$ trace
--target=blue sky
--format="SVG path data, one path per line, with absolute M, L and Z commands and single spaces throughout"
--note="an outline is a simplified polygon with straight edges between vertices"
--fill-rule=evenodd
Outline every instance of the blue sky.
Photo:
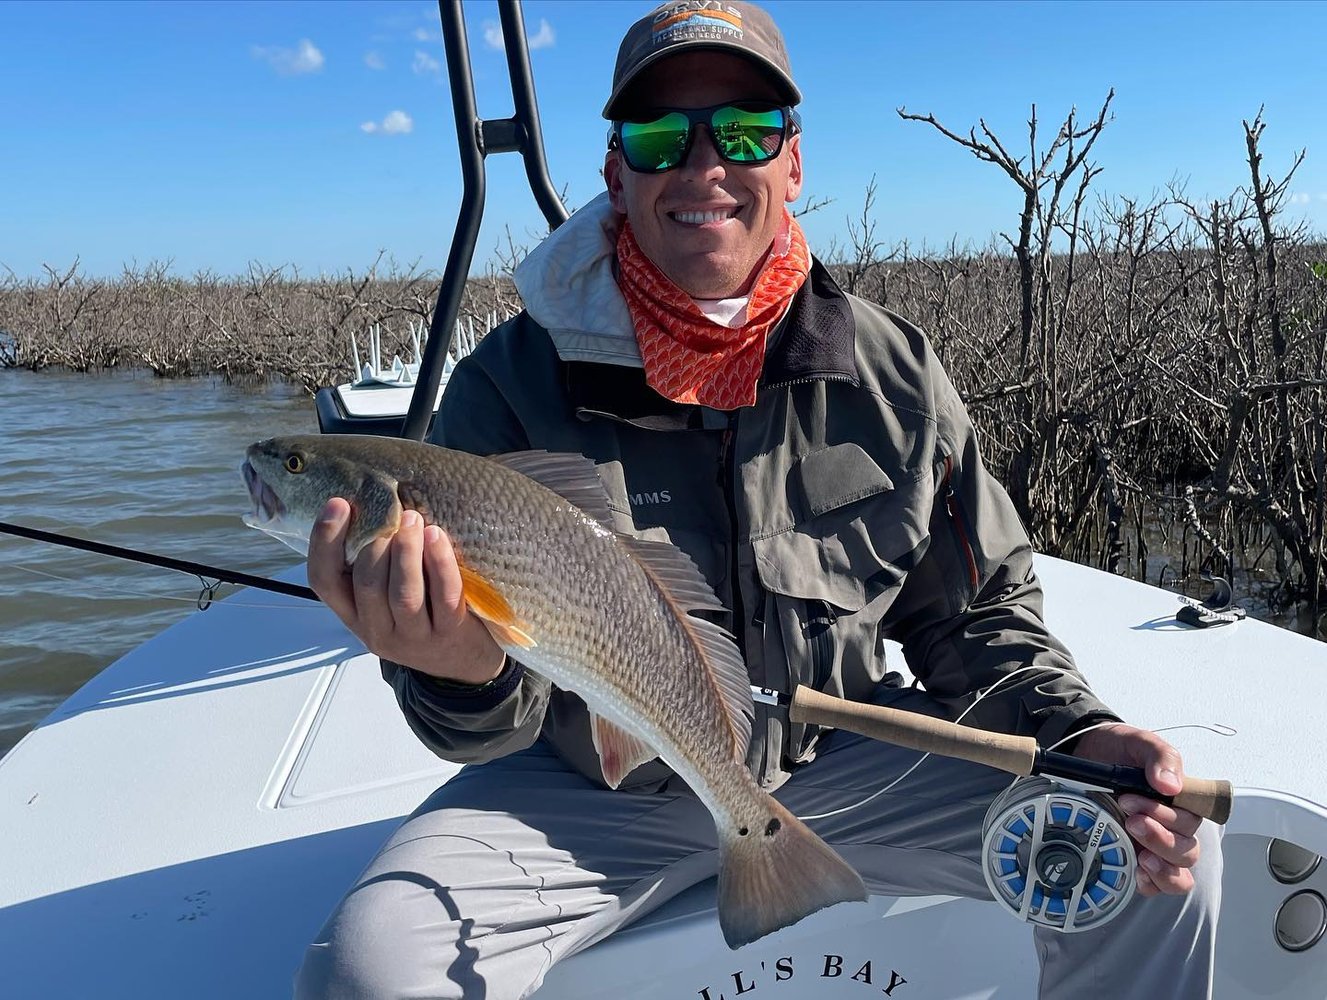
M 0 28 L 0 263 L 25 276 L 81 258 L 86 273 L 113 274 L 126 262 L 171 259 L 177 272 L 241 273 L 249 261 L 296 265 L 305 273 L 366 267 L 383 248 L 399 262 L 442 268 L 459 204 L 460 179 L 436 6 L 426 2 L 1 3 Z M 1247 181 L 1241 123 L 1265 104 L 1265 170 L 1280 177 L 1300 147 L 1309 152 L 1293 186 L 1291 212 L 1327 234 L 1326 3 L 905 3 L 772 0 L 805 98 L 807 194 L 834 203 L 803 220 L 814 249 L 842 239 L 873 175 L 879 184 L 875 215 L 881 237 L 940 246 L 952 237 L 977 243 L 1015 227 L 1019 196 L 1011 181 L 921 124 L 902 122 L 893 111 L 900 104 L 964 132 L 982 116 L 1009 145 L 1025 146 L 1025 119 L 1034 101 L 1047 131 L 1075 104 L 1085 116 L 1115 87 L 1114 120 L 1095 148 L 1100 193 L 1143 197 L 1179 178 L 1194 199 L 1224 194 Z M 599 117 L 620 35 L 651 4 L 610 0 L 527 0 L 525 10 L 551 175 L 575 205 L 597 194 L 605 125 Z M 519 244 L 537 240 L 541 225 L 516 155 L 488 159 L 489 199 L 475 264 L 482 267 L 509 228 Z M 474 1 L 465 7 L 480 115 L 495 119 L 512 113 L 503 55 L 487 40 L 497 22 L 496 3 Z

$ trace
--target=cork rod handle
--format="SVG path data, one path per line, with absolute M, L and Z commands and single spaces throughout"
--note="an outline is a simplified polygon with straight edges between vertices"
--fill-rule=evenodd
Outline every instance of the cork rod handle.
M 1018 775 L 1031 775 L 1037 751 L 1035 739 L 990 732 L 930 718 L 911 712 L 841 699 L 802 685 L 797 688 L 792 698 L 789 714 L 792 721 L 842 729 L 918 751 L 929 752 L 983 764 Z

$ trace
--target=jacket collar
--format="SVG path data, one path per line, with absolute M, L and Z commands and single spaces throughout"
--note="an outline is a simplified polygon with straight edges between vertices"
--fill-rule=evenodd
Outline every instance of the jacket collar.
M 821 380 L 847 381 L 855 387 L 860 385 L 855 348 L 855 321 L 847 298 L 824 266 L 813 258 L 810 274 L 795 298 L 787 316 L 777 329 L 767 354 L 760 388 L 770 388 L 800 381 Z

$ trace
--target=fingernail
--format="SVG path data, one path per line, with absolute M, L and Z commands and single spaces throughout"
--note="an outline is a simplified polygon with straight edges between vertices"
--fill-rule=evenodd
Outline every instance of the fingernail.
M 1125 825 L 1129 833 L 1136 838 L 1141 838 L 1147 833 L 1147 825 L 1145 817 L 1138 815 L 1134 815 L 1127 818 Z
M 429 524 L 424 528 L 424 539 L 427 544 L 431 545 L 440 540 L 442 532 L 440 528 L 436 525 Z
M 400 521 L 401 528 L 406 529 L 412 529 L 416 527 L 419 521 L 419 514 L 413 510 L 407 510 L 402 513 Z
M 1162 860 L 1156 856 L 1151 854 L 1144 854 L 1140 862 L 1150 873 L 1158 874 L 1163 870 L 1164 864 Z

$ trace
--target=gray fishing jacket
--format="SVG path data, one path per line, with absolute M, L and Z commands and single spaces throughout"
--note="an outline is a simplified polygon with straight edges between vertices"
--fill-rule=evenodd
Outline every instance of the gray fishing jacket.
M 581 453 L 596 461 L 620 532 L 670 541 L 691 556 L 728 610 L 714 619 L 735 634 L 754 685 L 790 693 L 800 683 L 849 699 L 869 700 L 887 672 L 883 641 L 898 640 L 911 672 L 929 693 L 961 710 L 977 692 L 1019 667 L 1041 664 L 982 701 L 965 720 L 974 725 L 1031 736 L 1046 746 L 1094 722 L 1115 718 L 1091 691 L 1066 650 L 1045 628 L 1028 539 L 1007 494 L 983 466 L 973 424 L 921 330 L 883 308 L 843 293 L 819 262 L 771 338 L 755 404 L 730 413 L 670 402 L 647 387 L 627 310 L 613 277 L 614 217 L 602 195 L 549 237 L 516 272 L 526 310 L 488 335 L 451 375 L 436 422 L 435 443 L 483 455 L 528 449 Z M 384 660 L 383 669 L 414 732 L 441 757 L 460 762 L 484 761 L 526 747 L 542 735 L 573 767 L 602 781 L 583 702 L 511 661 L 496 680 L 479 688 L 450 684 Z M 789 721 L 786 708 L 757 704 L 748 762 L 759 781 L 773 787 L 794 767 L 813 760 L 818 731 Z M 634 770 L 622 786 L 651 785 L 669 773 L 658 760 Z

